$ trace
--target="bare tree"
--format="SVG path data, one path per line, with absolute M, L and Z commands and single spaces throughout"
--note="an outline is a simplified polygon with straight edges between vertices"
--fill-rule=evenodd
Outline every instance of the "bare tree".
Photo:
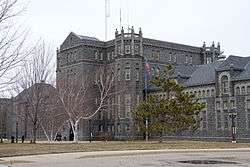
M 46 115 L 41 123 L 41 127 L 46 137 L 49 142 L 54 142 L 58 133 L 59 133 L 64 129 L 62 128 L 68 124 L 67 115 L 66 116 L 65 112 L 60 112 L 62 111 L 62 107 L 61 106 L 58 102 L 57 96 L 55 91 L 50 92 L 51 96 L 50 97 L 50 101 L 48 105 L 47 103 L 46 110 Z
M 30 50 L 25 47 L 25 43 L 27 36 L 27 32 L 21 28 L 23 26 L 17 26 L 17 16 L 20 16 L 24 9 L 18 2 L 18 0 L 0 0 L 0 91 L 4 90 L 9 89 L 9 85 L 14 83 L 16 78 L 15 71 L 16 69 L 24 59 L 25 57 L 29 55 L 30 51 Z
M 104 110 L 107 106 L 107 100 L 109 96 L 112 92 L 112 88 L 115 80 L 115 75 L 113 71 L 107 74 L 106 69 L 101 67 L 96 73 L 95 77 L 90 75 L 86 75 L 86 71 L 84 77 L 80 74 L 73 78 L 69 78 L 58 81 L 57 86 L 58 96 L 63 107 L 63 109 L 67 115 L 74 135 L 74 142 L 78 142 L 78 131 L 79 131 L 78 127 L 81 120 L 86 120 L 90 119 L 96 115 L 99 111 Z M 94 107 L 93 104 L 97 104 Z
M 32 133 L 33 137 L 32 142 L 36 143 L 37 135 L 37 131 L 43 121 L 46 117 L 50 110 L 48 108 L 50 107 L 54 97 L 53 93 L 55 90 L 49 83 L 51 79 L 54 75 L 54 66 L 52 65 L 53 51 L 43 42 L 39 42 L 36 47 L 32 50 L 31 58 L 26 60 L 23 67 L 21 72 L 18 74 L 20 75 L 18 83 L 17 88 L 19 94 L 17 99 L 26 105 L 26 109 L 21 113 L 27 116 L 31 126 L 32 126 Z

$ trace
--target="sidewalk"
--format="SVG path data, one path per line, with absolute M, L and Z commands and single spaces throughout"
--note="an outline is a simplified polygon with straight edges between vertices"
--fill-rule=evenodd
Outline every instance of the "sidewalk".
M 56 159 L 60 159 L 77 158 L 75 159 L 88 158 L 102 157 L 113 156 L 123 156 L 136 155 L 149 154 L 178 153 L 183 153 L 202 152 L 250 152 L 250 148 L 234 148 L 232 149 L 174 149 L 154 150 L 136 150 L 116 151 L 105 151 L 87 152 L 83 152 L 67 153 L 53 154 L 33 155 L 26 156 L 6 157 L 0 159 L 0 160 L 9 162 L 13 160 L 18 161 L 30 161 L 28 160 L 34 161 L 44 159 Z

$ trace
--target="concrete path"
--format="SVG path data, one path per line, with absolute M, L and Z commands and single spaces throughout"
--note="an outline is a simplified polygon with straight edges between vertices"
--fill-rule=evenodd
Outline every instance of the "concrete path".
M 86 167 L 144 167 L 159 167 L 166 166 L 173 167 L 177 166 L 194 167 L 205 167 L 209 166 L 222 167 L 239 167 L 237 166 L 246 167 L 250 167 L 250 148 L 242 148 L 238 149 L 183 149 L 173 150 L 141 150 L 119 151 L 112 151 L 90 152 L 72 153 L 56 154 L 52 154 L 29 156 L 12 157 L 2 158 L 0 164 L 4 164 L 8 165 L 12 167 Z M 192 160 L 204 160 L 203 163 L 215 163 L 213 164 L 198 164 L 202 162 L 196 161 L 192 162 L 197 164 L 192 164 L 184 162 L 189 161 Z

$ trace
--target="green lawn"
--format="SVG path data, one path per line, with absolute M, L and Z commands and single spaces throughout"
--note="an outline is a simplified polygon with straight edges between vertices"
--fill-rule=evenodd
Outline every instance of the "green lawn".
M 11 143 L 0 144 L 0 158 L 3 157 L 13 156 L 26 155 L 44 154 L 49 153 L 60 153 L 79 152 L 102 151 L 128 150 L 146 150 L 169 149 L 201 149 L 224 148 L 243 148 L 245 147 L 250 148 L 250 143 L 241 143 L 233 144 L 229 142 L 213 142 L 191 141 L 165 141 L 162 143 L 155 141 L 148 142 L 140 141 L 108 141 L 110 142 L 81 143 L 75 144 L 77 143 L 54 143 L 50 144 L 46 143 L 34 144 L 9 144 Z

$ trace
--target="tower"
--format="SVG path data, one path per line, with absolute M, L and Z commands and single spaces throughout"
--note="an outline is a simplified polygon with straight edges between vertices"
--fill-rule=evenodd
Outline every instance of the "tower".
M 132 116 L 132 111 L 143 97 L 143 82 L 144 73 L 143 64 L 142 33 L 140 28 L 139 33 L 135 33 L 134 27 L 131 27 L 128 33 L 125 33 L 123 27 L 122 28 L 120 34 L 116 29 L 115 36 L 115 52 L 116 56 L 115 63 L 116 71 L 118 72 L 118 76 L 116 81 L 115 88 L 117 93 L 115 96 L 117 106 L 116 109 L 116 128 L 117 130 L 115 136 L 120 139 L 124 138 L 128 138 L 136 135 L 136 126 Z

